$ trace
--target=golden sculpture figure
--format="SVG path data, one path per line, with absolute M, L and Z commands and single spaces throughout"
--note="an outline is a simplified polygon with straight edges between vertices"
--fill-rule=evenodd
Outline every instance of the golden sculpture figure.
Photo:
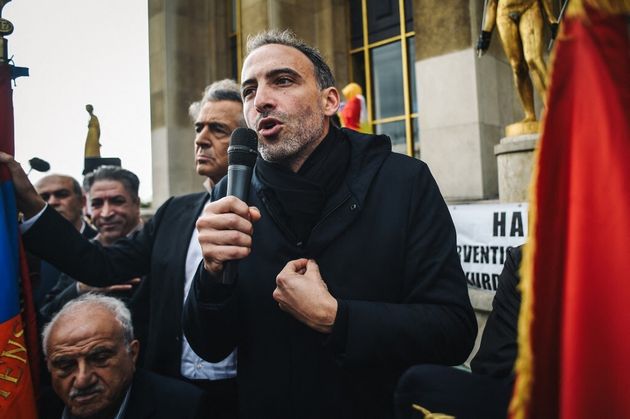
M 542 99 L 546 102 L 547 74 L 546 65 L 543 56 L 543 8 L 554 38 L 559 24 L 554 16 L 550 0 L 487 0 L 484 13 L 484 19 L 482 29 L 476 49 L 479 56 L 483 55 L 489 46 L 495 23 L 498 29 L 504 51 L 512 68 L 514 82 L 526 117 L 520 122 L 506 127 L 506 135 L 518 135 L 528 133 L 538 132 L 538 126 L 534 106 L 533 85 Z
M 93 114 L 93 106 L 90 104 L 86 105 L 86 109 L 90 116 L 90 119 L 88 125 L 88 132 L 85 145 L 85 157 L 100 157 L 100 149 L 101 145 L 99 141 L 100 137 L 100 126 L 98 118 Z

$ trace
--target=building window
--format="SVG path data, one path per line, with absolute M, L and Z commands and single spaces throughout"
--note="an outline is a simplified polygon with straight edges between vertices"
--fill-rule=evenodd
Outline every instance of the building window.
M 376 134 L 386 134 L 391 138 L 394 151 L 418 157 L 417 105 L 415 91 L 415 74 L 414 70 L 415 56 L 412 4 L 412 0 L 350 0 L 350 15 L 351 61 L 351 80 L 361 85 L 365 93 L 369 123 Z

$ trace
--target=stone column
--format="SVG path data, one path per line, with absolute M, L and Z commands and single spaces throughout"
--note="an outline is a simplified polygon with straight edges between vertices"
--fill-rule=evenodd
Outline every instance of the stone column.
M 202 180 L 195 174 L 193 152 L 194 131 L 187 111 L 191 102 L 198 100 L 204 87 L 213 81 L 230 76 L 230 58 L 228 34 L 229 26 L 227 4 L 226 0 L 149 0 L 149 29 L 151 97 L 153 187 L 153 208 L 160 206 L 168 197 L 202 190 Z M 337 76 L 339 87 L 348 82 L 348 67 L 346 2 L 342 0 L 324 0 L 316 2 L 306 2 L 294 0 L 241 0 L 241 38 L 244 45 L 248 36 L 270 28 L 292 28 L 298 36 L 319 48 Z
M 501 49 L 501 44 L 495 32 L 490 49 L 482 59 L 477 57 L 474 48 L 480 31 L 483 1 L 475 0 L 414 0 L 414 25 L 416 33 L 416 78 L 420 134 L 420 158 L 427 162 L 438 183 L 445 198 L 451 202 L 493 199 L 498 198 L 497 161 L 493 148 L 503 136 L 504 127 L 518 118 L 510 67 Z M 482 332 L 491 309 L 492 295 L 480 290 L 470 289 L 469 293 L 479 326 L 479 334 L 469 361 L 478 349 Z
M 319 49 L 330 66 L 337 80 L 338 87 L 348 83 L 348 21 L 346 15 L 346 2 L 342 0 L 322 0 L 315 2 L 311 2 L 296 0 L 241 0 L 241 10 L 243 39 L 245 44 L 248 35 L 252 35 L 267 29 L 292 29 L 297 36 Z
M 225 1 L 187 0 L 149 0 L 149 33 L 152 143 L 153 187 L 153 207 L 157 209 L 169 196 L 179 195 L 202 190 L 202 179 L 196 175 L 194 168 L 193 147 L 194 133 L 188 113 L 188 107 L 193 101 L 198 100 L 205 86 L 215 80 L 228 77 L 229 73 L 227 54 L 227 5 Z
M 498 176 L 499 196 L 500 202 L 527 202 L 529 198 L 529 187 L 532 173 L 534 153 L 538 140 L 539 134 L 527 134 L 525 135 L 505 137 L 501 139 L 499 144 L 495 146 L 495 151 L 498 167 Z
M 414 0 L 414 25 L 416 33 L 416 80 L 419 109 L 420 143 L 420 158 L 428 163 L 446 199 L 451 201 L 493 199 L 498 196 L 497 168 L 494 147 L 502 136 L 503 127 L 516 119 L 515 104 L 510 68 L 503 54 L 498 36 L 494 35 L 489 52 L 481 59 L 477 58 L 474 47 L 480 30 L 483 2 L 472 0 Z

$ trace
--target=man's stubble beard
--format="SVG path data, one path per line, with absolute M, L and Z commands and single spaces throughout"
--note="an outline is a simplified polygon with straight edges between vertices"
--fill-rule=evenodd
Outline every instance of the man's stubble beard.
M 322 109 L 309 109 L 292 116 L 282 112 L 271 112 L 268 116 L 274 117 L 283 122 L 283 127 L 281 132 L 277 139 L 271 144 L 259 140 L 258 150 L 262 158 L 267 162 L 280 163 L 290 163 L 301 156 L 311 143 L 320 139 L 324 132 L 324 114 Z M 317 112 L 317 118 L 313 113 Z

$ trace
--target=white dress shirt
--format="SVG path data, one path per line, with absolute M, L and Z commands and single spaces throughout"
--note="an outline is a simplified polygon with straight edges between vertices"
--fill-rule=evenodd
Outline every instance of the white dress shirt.
M 215 380 L 231 378 L 236 376 L 236 349 L 223 360 L 217 363 L 210 363 L 205 361 L 196 354 L 190 346 L 185 336 L 183 336 L 182 343 L 182 352 L 181 373 L 184 377 L 197 380 L 202 379 Z M 192 234 L 186 258 L 186 267 L 185 271 L 186 279 L 184 291 L 184 302 L 190 290 L 194 276 L 203 258 L 201 251 L 201 247 L 198 240 L 198 232 L 195 227 Z

